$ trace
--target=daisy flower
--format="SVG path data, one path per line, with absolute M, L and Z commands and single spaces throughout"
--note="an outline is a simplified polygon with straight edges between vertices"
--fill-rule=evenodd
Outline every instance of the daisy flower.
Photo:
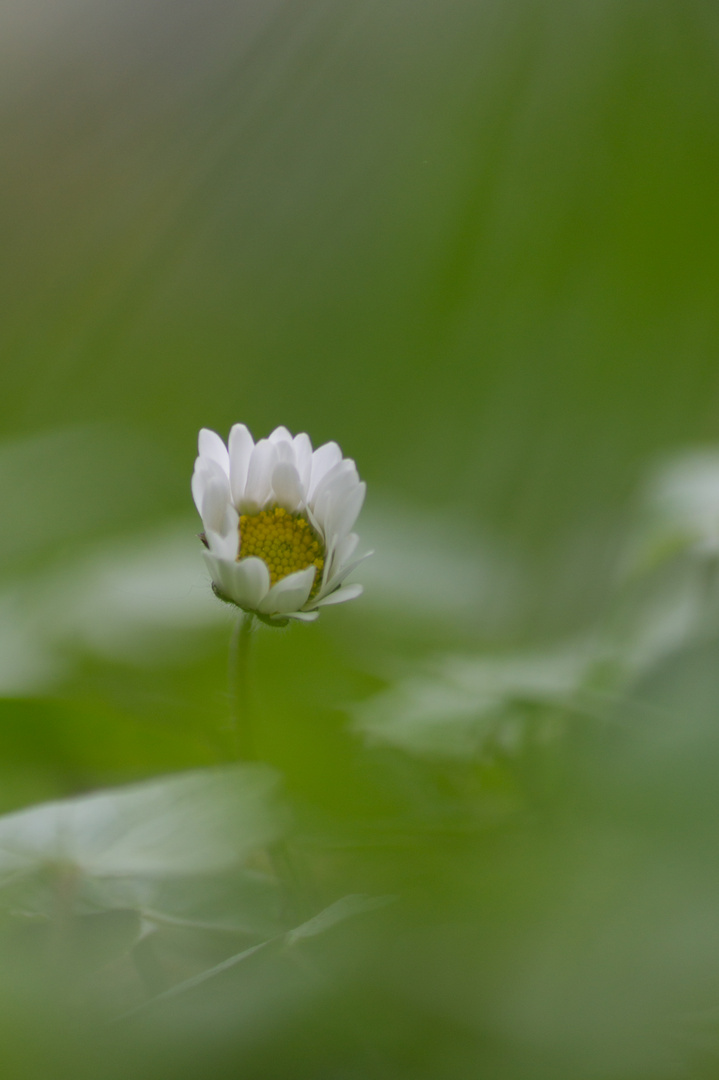
M 199 452 L 192 479 L 192 494 L 204 527 L 205 558 L 217 596 L 268 622 L 282 624 L 291 618 L 307 622 L 316 619 L 321 607 L 356 598 L 362 591 L 362 585 L 342 583 L 365 556 L 352 559 L 359 539 L 352 529 L 364 501 L 366 485 L 360 481 L 354 461 L 343 457 L 339 446 L 331 441 L 314 450 L 307 434 L 292 435 L 285 427 L 277 427 L 270 436 L 255 443 L 246 425 L 237 423 L 231 430 L 227 447 L 217 433 L 203 428 L 199 435 Z

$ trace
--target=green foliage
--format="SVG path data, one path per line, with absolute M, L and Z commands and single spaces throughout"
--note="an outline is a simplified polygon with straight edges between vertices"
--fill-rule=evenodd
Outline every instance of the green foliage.
M 719 785 L 719 458 L 717 454 L 719 20 L 704 0 L 651 3 L 421 0 L 135 4 L 26 0 L 1 10 L 3 380 L 0 425 L 0 1065 L 7 1080 L 237 1080 L 467 1080 L 709 1080 L 719 1071 Z M 227 649 L 235 615 L 209 591 L 188 489 L 197 430 L 242 420 L 259 436 L 279 423 L 341 444 L 369 485 L 359 533 L 375 554 L 357 573 L 366 595 L 308 625 L 253 633 L 250 699 L 258 762 L 235 764 Z

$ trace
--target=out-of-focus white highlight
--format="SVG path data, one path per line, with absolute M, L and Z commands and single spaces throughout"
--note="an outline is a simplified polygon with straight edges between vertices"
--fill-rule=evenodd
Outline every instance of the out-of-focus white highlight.
M 276 803 L 278 776 L 270 767 L 255 764 L 193 772 L 71 799 L 47 803 L 0 817 L 0 880 L 50 864 L 68 866 L 87 875 L 98 877 L 166 876 L 219 872 L 238 865 L 250 852 L 278 838 L 282 828 L 282 816 Z

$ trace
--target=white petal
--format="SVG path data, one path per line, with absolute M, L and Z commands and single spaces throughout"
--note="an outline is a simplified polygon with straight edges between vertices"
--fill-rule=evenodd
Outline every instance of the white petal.
M 291 443 L 293 437 L 286 427 L 282 426 L 278 426 L 269 436 L 269 440 L 274 443 L 287 442 Z
M 218 567 L 220 575 L 220 584 L 223 594 L 240 606 L 244 608 L 246 599 L 245 592 L 241 587 L 242 582 L 238 582 L 235 575 L 235 569 L 238 564 L 233 560 L 222 560 L 218 559 Z
M 310 506 L 306 504 L 303 510 L 303 515 L 305 516 L 309 523 L 325 545 L 327 548 L 327 539 L 321 524 L 313 512 Z
M 324 526 L 326 534 L 342 538 L 349 533 L 357 518 L 364 502 L 366 491 L 366 483 L 359 483 L 355 488 L 334 499 L 330 502 L 325 514 Z
M 262 439 L 255 445 L 250 458 L 245 489 L 238 508 L 241 513 L 255 513 L 262 509 L 270 499 L 272 494 L 271 479 L 273 470 L 276 463 L 276 447 L 268 439 Z
M 337 544 L 337 538 L 335 535 L 326 545 L 321 585 L 318 591 L 318 596 L 324 596 L 329 590 L 328 583 L 332 573 L 333 569 L 336 565 L 336 560 L 335 555 Z
M 220 559 L 212 553 L 206 550 L 203 550 L 202 554 L 211 576 L 212 581 L 219 586 L 221 583 Z
M 295 456 L 295 463 L 303 486 L 304 498 L 306 500 L 309 493 L 312 465 L 312 445 L 308 435 L 305 433 L 299 433 L 293 440 L 293 445 Z
M 229 442 L 229 470 L 232 499 L 238 507 L 244 494 L 250 457 L 254 446 L 254 441 L 247 427 L 243 424 L 235 424 L 230 431 Z
M 270 589 L 270 578 L 269 571 L 264 561 L 256 557 L 249 557 L 233 564 L 233 569 L 235 585 L 235 597 L 239 605 L 250 610 L 257 610 Z
M 326 541 L 333 535 L 326 526 L 326 521 L 329 508 L 331 504 L 332 496 L 331 491 L 325 490 L 315 502 L 311 509 L 315 519 Z
M 277 458 L 276 456 L 277 463 L 282 462 L 294 465 L 295 463 L 295 457 L 293 445 L 292 443 L 285 440 L 274 442 Z
M 311 501 L 314 512 L 319 516 L 323 516 L 326 510 L 328 500 L 354 488 L 359 484 L 359 477 L 354 463 L 346 458 L 331 468 L 322 479 L 313 493 Z
M 275 466 L 272 476 L 272 487 L 278 504 L 290 513 L 296 511 L 302 502 L 303 490 L 299 474 L 294 464 L 281 462 Z
M 206 531 L 205 536 L 208 543 L 210 552 L 219 558 L 233 562 L 236 558 L 238 553 L 239 543 L 239 538 L 236 526 L 234 530 L 229 530 L 226 534 L 222 535 L 211 530 Z
M 348 536 L 341 538 L 334 536 L 331 544 L 328 548 L 328 554 L 325 560 L 325 566 L 324 581 L 326 582 L 330 580 L 347 565 L 357 545 L 359 538 L 357 534 L 351 532 Z M 354 565 L 359 565 L 360 560 L 355 560 Z
M 328 574 L 317 596 L 317 600 L 323 600 L 327 595 L 335 590 L 363 561 L 371 556 L 374 552 L 370 551 L 351 562 L 337 568 L 336 572 Z
M 344 506 L 345 502 L 352 497 L 359 497 L 357 494 L 360 488 L 360 482 L 356 472 L 341 471 L 335 475 L 334 479 L 322 485 L 322 489 L 316 500 L 313 510 L 316 517 L 321 524 L 325 536 L 330 537 L 337 533 L 336 522 L 338 518 L 338 507 Z
M 321 600 L 316 601 L 316 607 L 318 608 L 344 602 L 355 598 L 362 594 L 364 587 L 360 584 L 351 584 L 340 588 L 330 594 Z
M 203 428 L 199 434 L 198 441 L 199 457 L 215 461 L 222 469 L 225 474 L 229 475 L 229 462 L 228 451 L 220 436 L 215 432 L 209 429 Z
M 223 596 L 241 606 L 243 598 L 237 591 L 234 569 L 237 564 L 233 561 L 220 558 L 209 552 L 205 551 L 203 556 L 210 572 L 213 583 L 218 587 Z
M 308 493 L 311 499 L 318 484 L 330 469 L 342 460 L 342 451 L 336 442 L 329 442 L 316 449 L 312 456 L 311 476 Z
M 314 622 L 319 616 L 319 612 L 315 610 L 313 611 L 303 611 L 289 612 L 284 615 L 283 618 L 289 618 L 304 622 Z
M 254 611 L 269 590 L 270 582 L 269 572 L 263 561 L 254 557 L 239 561 L 220 559 L 206 550 L 203 554 L 214 582 L 225 596 L 244 609 Z
M 270 572 L 260 558 L 246 558 L 240 563 L 217 557 L 206 550 L 203 554 L 208 568 L 214 582 L 221 593 L 246 611 L 256 611 L 262 598 L 270 590 Z
M 335 551 L 335 560 L 338 567 L 340 567 L 350 559 L 356 548 L 359 541 L 359 535 L 355 533 L 349 533 L 340 540 Z
M 202 500 L 204 493 L 207 476 L 207 471 L 198 466 L 201 460 L 198 457 L 193 473 L 191 481 L 191 489 L 194 502 L 198 512 L 201 517 L 202 509 Z
M 206 457 L 198 457 L 195 462 L 191 485 L 193 497 L 198 513 L 202 514 L 202 504 L 206 488 L 209 483 L 213 481 L 220 485 L 227 483 L 227 477 L 220 465 L 215 461 Z M 229 497 L 229 483 L 228 485 L 228 499 Z
M 223 534 L 229 531 L 227 526 L 232 523 L 228 519 L 228 511 L 232 510 L 229 495 L 229 485 L 225 476 L 221 482 L 216 476 L 211 476 L 206 483 L 202 500 L 201 516 L 205 530 Z
M 295 572 L 282 579 L 274 585 L 259 606 L 259 611 L 265 614 L 286 614 L 300 609 L 306 603 L 314 581 L 315 569 L 312 565 L 303 570 Z

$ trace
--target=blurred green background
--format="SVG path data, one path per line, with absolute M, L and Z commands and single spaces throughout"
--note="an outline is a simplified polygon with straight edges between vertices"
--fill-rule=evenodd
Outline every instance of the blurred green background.
M 369 1077 L 664 1078 L 719 1075 L 719 880 L 716 869 L 718 732 L 716 538 L 719 534 L 719 368 L 719 11 L 706 1 L 367 0 L 7 0 L 0 10 L 2 389 L 0 400 L 0 809 L 5 814 L 52 799 L 221 763 L 227 754 L 227 646 L 234 617 L 210 595 L 189 490 L 198 428 L 247 423 L 257 439 L 279 424 L 341 445 L 369 485 L 359 533 L 376 555 L 355 575 L 367 585 L 361 601 L 325 612 L 317 625 L 256 634 L 252 662 L 259 755 L 281 775 L 293 858 L 314 886 L 293 911 L 261 891 L 283 876 L 257 848 L 251 884 L 193 886 L 191 940 L 164 942 L 148 962 L 146 901 L 82 896 L 62 918 L 41 899 L 8 893 L 2 983 L 6 1076 L 263 1076 L 341 1080 Z M 350 895 L 393 897 L 302 943 L 297 956 L 259 954 L 128 1032 L 106 1019 L 143 998 L 117 958 L 130 950 L 150 996 Z M 108 917 L 97 958 L 80 931 L 67 954 L 26 927 Z M 230 939 L 217 938 L 201 896 L 235 918 Z M 178 918 L 180 885 L 152 901 Z M 256 921 L 237 929 L 244 903 Z

